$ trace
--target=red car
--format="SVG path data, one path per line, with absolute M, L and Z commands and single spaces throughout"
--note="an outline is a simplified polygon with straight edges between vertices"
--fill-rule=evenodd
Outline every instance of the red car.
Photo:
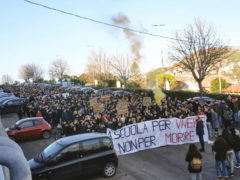
M 45 121 L 42 117 L 30 117 L 32 118 L 28 118 L 22 119 L 18 121 L 13 125 L 5 129 L 5 130 L 10 138 L 14 140 L 21 140 L 26 139 L 37 138 L 41 137 L 45 139 L 47 139 L 51 137 L 52 129 L 50 124 Z

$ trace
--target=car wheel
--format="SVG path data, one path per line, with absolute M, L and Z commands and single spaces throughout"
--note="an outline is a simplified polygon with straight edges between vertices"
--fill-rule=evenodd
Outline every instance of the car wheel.
M 116 173 L 116 165 L 114 163 L 110 162 L 109 162 L 105 164 L 103 171 L 103 175 L 106 177 L 111 177 L 115 175 Z
M 49 139 L 51 136 L 50 132 L 48 131 L 43 131 L 42 136 L 44 139 Z

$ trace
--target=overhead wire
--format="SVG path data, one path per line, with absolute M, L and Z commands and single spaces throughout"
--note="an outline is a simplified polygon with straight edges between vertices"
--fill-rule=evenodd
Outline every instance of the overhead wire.
M 150 36 L 161 38 L 177 41 L 188 42 L 187 40 L 179 39 L 172 37 L 164 36 L 147 32 L 133 29 L 128 27 L 124 27 L 109 23 L 93 19 L 88 17 L 82 16 L 69 12 L 59 9 L 55 8 L 39 3 L 28 0 L 22 0 L 24 1 L 33 5 L 34 5 L 45 8 L 51 10 L 55 11 L 68 15 L 72 16 L 86 20 L 96 23 L 112 27 L 124 30 L 128 30 L 133 32 Z M 228 46 L 231 47 L 236 48 L 240 48 L 239 46 Z

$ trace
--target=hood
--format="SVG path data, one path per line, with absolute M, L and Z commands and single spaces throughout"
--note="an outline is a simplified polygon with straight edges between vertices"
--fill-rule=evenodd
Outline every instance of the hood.
M 236 99 L 232 99 L 232 103 L 236 103 L 237 100 Z
M 44 166 L 44 164 L 36 161 L 33 159 L 32 159 L 28 161 L 29 165 L 32 170 L 40 168 Z

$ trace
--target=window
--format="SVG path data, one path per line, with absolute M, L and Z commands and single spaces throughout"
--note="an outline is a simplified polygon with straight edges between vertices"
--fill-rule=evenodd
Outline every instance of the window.
M 111 140 L 108 138 L 104 138 L 102 139 L 101 139 L 100 143 L 101 147 L 101 151 L 113 150 L 111 149 L 113 149 L 113 145 Z
M 34 125 L 41 125 L 43 123 L 41 121 L 35 120 L 34 123 Z
M 78 144 L 74 144 L 67 147 L 63 150 L 57 155 L 56 156 L 52 161 L 56 163 L 66 162 L 72 160 L 76 159 L 80 157 L 79 150 L 79 144 L 77 143 Z
M 99 139 L 92 139 L 94 140 L 83 141 L 82 144 L 82 153 L 83 157 L 89 156 L 94 154 L 100 152 L 100 144 Z
M 21 128 L 25 128 L 33 126 L 33 121 L 27 121 L 25 122 L 24 122 L 18 126 Z
M 13 101 L 9 101 L 8 100 L 7 105 L 12 105 L 13 103 Z
M 14 102 L 13 100 L 13 103 L 18 104 L 22 101 L 19 100 L 15 100 Z

